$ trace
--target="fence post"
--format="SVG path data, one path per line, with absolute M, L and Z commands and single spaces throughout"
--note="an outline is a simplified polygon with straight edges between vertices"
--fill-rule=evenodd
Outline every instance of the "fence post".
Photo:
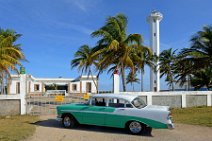
M 113 75 L 113 92 L 115 93 L 119 93 L 119 77 L 118 70 L 115 70 L 114 74 Z
M 211 94 L 207 94 L 207 106 L 212 106 L 211 100 L 212 100 Z
M 152 105 L 152 94 L 147 94 L 147 103 L 148 105 Z
M 21 115 L 27 114 L 26 113 L 26 96 L 27 88 L 26 90 L 27 86 L 27 76 L 26 76 L 24 67 L 21 67 L 20 72 L 20 96 L 21 100 L 20 98 L 21 102 Z
M 186 94 L 182 94 L 182 108 L 186 108 L 187 107 L 186 102 Z

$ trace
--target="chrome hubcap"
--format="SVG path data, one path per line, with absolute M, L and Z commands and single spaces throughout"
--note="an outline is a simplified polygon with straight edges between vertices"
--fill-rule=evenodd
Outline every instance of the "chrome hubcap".
M 71 124 L 71 122 L 70 117 L 64 117 L 64 118 L 63 122 L 65 127 L 69 127 Z
M 139 133 L 142 129 L 142 127 L 140 123 L 135 121 L 133 122 L 131 122 L 129 126 L 130 131 L 133 133 Z

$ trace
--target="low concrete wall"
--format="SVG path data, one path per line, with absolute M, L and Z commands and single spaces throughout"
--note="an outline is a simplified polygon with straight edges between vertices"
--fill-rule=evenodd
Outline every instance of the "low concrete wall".
M 152 99 L 152 104 L 155 105 L 164 105 L 172 107 L 178 107 L 180 108 L 182 104 L 182 100 L 181 96 L 178 96 L 174 95 L 172 96 L 153 96 Z
M 0 95 L 0 116 L 16 115 L 22 114 L 21 113 L 21 106 L 20 95 Z
M 202 106 L 206 106 L 207 104 L 207 96 L 205 95 L 188 95 L 186 98 L 187 107 Z
M 160 105 L 169 106 L 175 108 L 181 108 L 199 106 L 212 106 L 212 91 L 179 91 L 177 92 L 120 92 L 120 94 L 126 93 L 127 94 L 135 94 L 141 96 L 142 98 L 147 104 L 152 105 Z

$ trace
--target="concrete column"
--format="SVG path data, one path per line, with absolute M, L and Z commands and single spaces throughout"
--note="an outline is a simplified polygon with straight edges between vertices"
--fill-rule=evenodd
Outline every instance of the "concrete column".
M 82 95 L 82 81 L 80 77 L 80 92 Z
M 212 101 L 212 97 L 211 94 L 207 94 L 207 106 L 212 106 L 211 99 Z
M 45 85 L 42 81 L 42 94 L 46 93 L 45 92 Z
M 26 105 L 27 107 L 26 103 L 27 104 L 26 100 L 27 86 L 27 79 L 26 74 L 20 74 L 20 91 L 21 105 L 21 115 L 27 114 L 26 113 Z
M 115 93 L 119 93 L 119 77 L 118 70 L 115 70 L 113 77 L 113 92 Z
M 71 89 L 71 85 L 72 84 L 68 83 L 68 93 L 70 93 Z
M 28 85 L 28 94 L 30 94 L 31 90 L 31 82 L 29 82 Z
M 152 105 L 152 94 L 148 94 L 147 97 L 147 105 Z
M 187 107 L 186 102 L 186 94 L 182 94 L 182 108 L 186 108 Z

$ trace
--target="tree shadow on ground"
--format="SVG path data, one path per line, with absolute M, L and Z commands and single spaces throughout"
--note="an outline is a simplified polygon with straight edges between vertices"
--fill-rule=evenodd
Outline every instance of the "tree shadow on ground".
M 71 130 L 79 130 L 91 132 L 101 132 L 105 133 L 122 134 L 127 134 L 131 135 L 124 129 L 119 128 L 105 127 L 101 126 L 87 125 L 81 125 L 81 124 L 76 127 L 72 129 L 64 128 L 61 123 L 62 122 L 60 122 L 55 119 L 49 119 L 45 120 L 42 120 L 35 123 L 32 123 L 38 126 L 54 128 L 57 128 Z M 152 137 L 154 136 L 150 135 L 144 133 L 144 134 L 141 135 L 143 136 Z

